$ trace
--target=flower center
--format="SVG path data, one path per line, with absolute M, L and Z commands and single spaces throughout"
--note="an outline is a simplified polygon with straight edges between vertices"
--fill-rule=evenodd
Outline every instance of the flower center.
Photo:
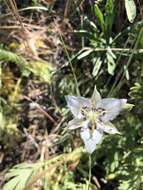
M 82 106 L 81 113 L 84 117 L 84 119 L 86 119 L 92 122 L 92 124 L 96 124 L 94 123 L 98 120 L 96 119 L 100 119 L 100 117 L 104 115 L 106 112 L 106 110 L 102 108 L 98 108 L 90 107 L 92 108 L 88 107 L 84 106 L 83 108 Z

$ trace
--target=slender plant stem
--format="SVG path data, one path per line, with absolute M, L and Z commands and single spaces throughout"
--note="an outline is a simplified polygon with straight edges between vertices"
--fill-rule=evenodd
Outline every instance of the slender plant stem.
M 116 86 L 118 81 L 122 74 L 123 70 L 123 68 L 121 67 L 118 73 L 117 74 L 117 75 L 111 89 L 108 94 L 108 96 L 109 98 L 112 94 L 113 96 L 113 91 L 115 87 Z M 118 66 L 122 57 L 122 54 L 120 54 L 116 62 L 116 68 Z M 129 36 L 126 42 L 125 42 L 124 49 L 127 49 L 125 47 L 126 47 L 129 41 Z M 111 79 L 111 76 L 110 79 L 107 84 L 106 83 L 106 88 L 108 83 L 109 85 L 109 83 Z
M 79 97 L 80 95 L 80 93 L 78 85 L 77 79 L 73 66 L 68 52 L 65 45 L 65 44 L 62 36 L 59 32 L 60 36 L 64 49 L 69 62 L 71 69 L 73 75 L 76 88 L 76 92 Z
M 132 54 L 130 56 L 126 65 L 126 68 L 128 68 L 134 55 L 133 51 L 134 53 L 134 51 L 137 47 L 140 39 L 143 32 L 143 28 L 142 27 L 137 37 L 136 43 L 135 43 Z M 124 77 L 125 73 L 123 73 L 117 86 L 116 85 L 116 89 L 120 90 L 120 89 L 122 85 L 122 81 Z
M 90 190 L 91 176 L 91 165 L 92 161 L 91 158 L 91 154 L 89 154 L 89 175 L 88 182 L 86 190 Z
M 64 40 L 60 31 L 56 25 L 57 25 L 56 22 L 54 22 L 57 29 L 59 35 L 62 43 L 63 45 L 63 47 L 65 51 L 66 55 L 70 65 L 74 80 L 76 88 L 76 92 L 79 97 L 80 95 L 80 93 L 78 84 L 77 79 L 73 66 L 68 52 L 65 44 Z

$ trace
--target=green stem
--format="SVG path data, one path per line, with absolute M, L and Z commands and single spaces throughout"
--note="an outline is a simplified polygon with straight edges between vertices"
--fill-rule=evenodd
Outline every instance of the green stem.
M 70 65 L 71 69 L 73 75 L 76 88 L 76 92 L 79 97 L 80 95 L 80 93 L 78 84 L 77 79 L 73 66 L 68 52 L 64 41 L 62 36 L 59 32 L 61 40 L 66 54 L 68 60 Z
M 91 158 L 91 154 L 89 154 L 89 175 L 88 182 L 86 190 L 90 190 L 91 176 L 91 165 L 92 161 Z
M 127 67 L 125 68 L 128 68 L 131 62 L 134 55 L 134 50 L 136 50 L 140 39 L 143 32 L 143 28 L 142 27 L 137 37 L 136 43 L 135 44 L 131 55 L 130 56 L 126 65 Z M 119 82 L 118 83 L 116 87 L 117 90 L 120 90 L 123 84 L 122 82 L 125 74 L 124 72 L 121 77 Z

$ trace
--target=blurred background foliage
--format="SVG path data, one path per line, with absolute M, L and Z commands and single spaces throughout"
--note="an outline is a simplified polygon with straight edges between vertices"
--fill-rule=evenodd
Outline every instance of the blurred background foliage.
M 18 0 L 0 0 L 0 74 L 1 78 L 0 85 L 0 101 L 1 105 L 0 110 L 0 187 L 6 190 L 79 190 L 85 190 L 89 189 L 102 190 L 143 190 L 143 184 L 143 83 L 143 2 L 140 0 L 99 0 L 95 1 L 91 0 L 34 0 L 30 1 L 26 0 L 22 1 Z M 129 103 L 135 104 L 133 110 L 129 113 L 124 113 L 116 119 L 115 124 L 122 135 L 105 135 L 103 142 L 92 155 L 91 181 L 89 185 L 88 155 L 82 147 L 82 143 L 80 139 L 78 131 L 74 132 L 70 132 L 67 127 L 67 123 L 71 117 L 66 106 L 65 95 L 81 95 L 86 97 L 90 97 L 95 85 L 101 93 L 103 97 L 127 98 Z

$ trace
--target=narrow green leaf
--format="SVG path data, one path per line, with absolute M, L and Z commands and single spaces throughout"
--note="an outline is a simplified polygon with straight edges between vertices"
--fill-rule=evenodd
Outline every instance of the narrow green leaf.
M 114 59 L 110 53 L 108 52 L 106 53 L 107 59 L 108 73 L 112 75 L 114 74 L 115 67 L 116 65 Z
M 95 13 L 97 17 L 99 23 L 103 33 L 105 34 L 105 27 L 104 18 L 103 14 L 99 8 L 98 5 L 95 5 L 94 7 Z
M 91 37 L 92 35 L 93 34 L 86 30 L 80 30 L 76 31 L 75 29 L 74 33 L 77 34 L 77 35 L 82 37 L 83 36 L 87 37 Z
M 77 58 L 79 60 L 89 55 L 93 52 L 93 48 L 92 50 L 91 48 L 87 50 L 82 52 Z
M 74 55 L 73 56 L 70 61 L 71 61 L 73 65 L 75 62 L 76 64 L 77 60 L 79 60 L 79 57 L 83 52 L 88 50 L 92 48 L 89 47 L 85 47 L 80 50 Z
M 135 0 L 125 0 L 125 6 L 127 15 L 129 22 L 133 23 L 134 20 L 136 16 L 136 5 L 134 1 Z
M 93 76 L 97 76 L 98 73 L 101 67 L 102 63 L 101 59 L 99 58 L 101 57 L 98 57 L 95 62 L 94 65 L 94 66 L 92 74 Z
M 88 21 L 89 25 L 91 26 L 94 31 L 98 31 L 98 29 L 95 23 L 89 20 Z
M 107 40 L 109 40 L 110 35 L 111 37 L 112 29 L 114 15 L 113 8 L 114 8 L 113 5 L 113 0 L 107 0 L 107 2 L 105 8 L 106 13 L 105 22 L 105 31 Z
M 114 54 L 113 52 L 109 46 L 108 46 L 107 50 L 108 48 L 108 52 L 115 60 L 116 58 L 115 52 Z
M 124 65 L 124 69 L 125 75 L 127 80 L 129 80 L 130 76 L 129 77 L 129 72 L 127 66 L 128 65 Z

